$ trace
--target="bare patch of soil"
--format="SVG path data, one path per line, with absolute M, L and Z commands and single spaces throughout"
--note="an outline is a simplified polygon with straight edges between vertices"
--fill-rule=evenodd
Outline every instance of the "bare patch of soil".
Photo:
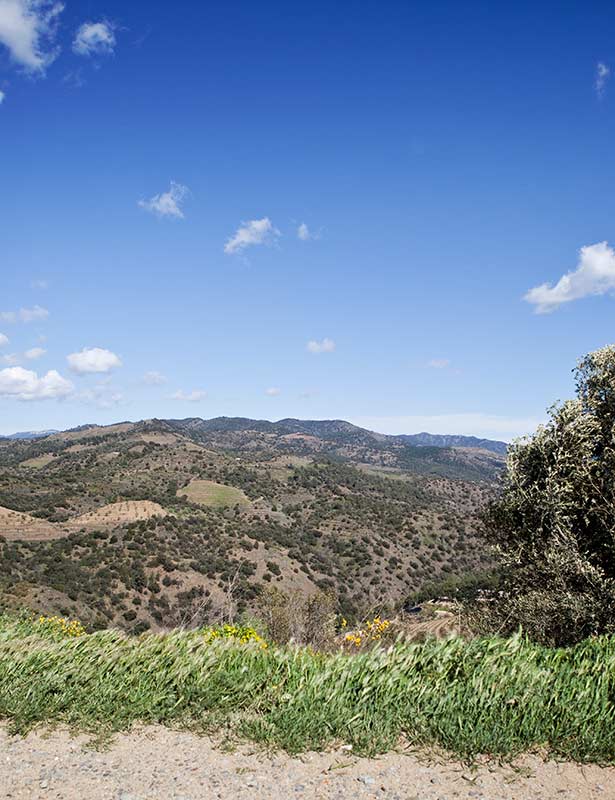
M 27 514 L 0 506 L 0 535 L 9 540 L 28 540 L 32 541 L 59 538 L 67 535 L 66 531 L 58 525 L 37 518 Z
M 167 512 L 160 504 L 150 501 L 121 501 L 116 503 L 108 504 L 94 511 L 80 516 L 71 521 L 71 525 L 84 527 L 93 526 L 112 526 L 149 519 L 155 516 L 166 516 Z
M 542 760 L 535 756 L 525 756 L 509 766 L 486 761 L 473 768 L 456 761 L 407 752 L 391 753 L 374 759 L 356 758 L 343 748 L 330 753 L 308 753 L 296 758 L 244 746 L 233 752 L 222 751 L 208 738 L 158 727 L 154 727 L 116 736 L 109 749 L 98 751 L 84 748 L 85 738 L 74 739 L 62 731 L 32 733 L 25 738 L 11 737 L 0 729 L 0 798 L 15 800 L 194 800 L 213 798 L 220 800 L 287 800 L 294 797 L 303 800 L 357 800 L 377 798 L 384 800 L 540 800 L 615 800 L 615 768 Z
M 44 467 L 56 460 L 56 456 L 52 454 L 45 454 L 24 460 L 19 465 L 23 467 L 28 467 L 38 469 Z

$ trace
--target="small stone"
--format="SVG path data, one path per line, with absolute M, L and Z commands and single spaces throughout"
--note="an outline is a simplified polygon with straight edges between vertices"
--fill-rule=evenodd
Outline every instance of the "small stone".
M 375 783 L 375 779 L 372 777 L 367 775 L 365 776 L 359 776 L 357 780 L 365 785 L 372 785 Z

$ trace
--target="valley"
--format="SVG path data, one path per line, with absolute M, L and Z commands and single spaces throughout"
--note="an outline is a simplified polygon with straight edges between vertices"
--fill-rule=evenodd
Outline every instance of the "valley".
M 405 437 L 386 437 L 337 420 L 320 422 L 289 420 L 273 423 L 221 417 L 216 420 L 151 420 L 100 427 L 87 426 L 34 439 L 0 441 L 0 600 L 6 608 L 24 607 L 76 617 L 93 627 L 117 626 L 129 631 L 158 630 L 198 618 L 220 617 L 231 602 L 234 614 L 254 611 L 264 591 L 333 592 L 343 613 L 358 616 L 374 606 L 392 608 L 429 584 L 483 572 L 490 567 L 489 555 L 477 540 L 477 513 L 494 491 L 504 459 L 500 453 L 484 447 L 424 446 L 409 444 Z

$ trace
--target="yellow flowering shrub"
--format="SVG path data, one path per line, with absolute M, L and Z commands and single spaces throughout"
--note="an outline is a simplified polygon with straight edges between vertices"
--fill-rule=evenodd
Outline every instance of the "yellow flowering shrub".
M 204 639 L 208 643 L 221 639 L 232 639 L 244 644 L 251 642 L 259 643 L 263 648 L 267 648 L 267 643 L 257 632 L 253 627 L 230 624 L 226 624 L 221 626 L 206 628 L 203 632 Z
M 381 641 L 384 636 L 390 631 L 391 621 L 377 616 L 370 620 L 366 620 L 362 628 L 352 632 L 346 633 L 344 637 L 344 643 L 352 648 L 357 648 Z
M 35 621 L 35 627 L 38 631 L 56 636 L 70 638 L 74 638 L 82 636 L 86 634 L 84 626 L 77 620 L 71 620 L 65 617 L 53 616 L 44 616 L 40 615 Z

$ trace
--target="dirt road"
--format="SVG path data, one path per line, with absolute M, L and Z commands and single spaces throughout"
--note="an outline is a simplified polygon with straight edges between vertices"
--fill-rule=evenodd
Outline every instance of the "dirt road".
M 515 768 L 486 764 L 475 770 L 452 761 L 430 762 L 411 754 L 395 753 L 372 760 L 355 758 L 345 750 L 324 754 L 307 754 L 299 759 L 280 754 L 270 755 L 245 746 L 232 753 L 221 751 L 209 739 L 156 727 L 116 737 L 108 751 L 98 752 L 82 747 L 86 739 L 74 739 L 59 730 L 47 736 L 35 733 L 25 738 L 11 738 L 0 728 L 0 798 L 15 800 L 249 800 L 262 799 L 334 800 L 380 798 L 384 800 L 451 800 L 458 797 L 479 800 L 544 800 L 573 798 L 580 800 L 615 800 L 615 769 L 543 761 L 529 756 L 518 761 Z

